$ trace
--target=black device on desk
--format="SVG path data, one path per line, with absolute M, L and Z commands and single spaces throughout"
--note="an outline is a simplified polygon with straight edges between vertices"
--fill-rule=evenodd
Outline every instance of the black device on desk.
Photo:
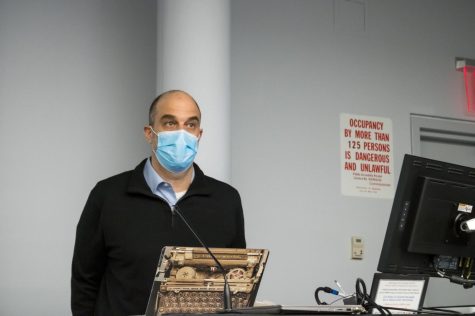
M 474 231 L 475 219 L 475 169 L 450 163 L 409 155 L 405 155 L 393 204 L 377 270 L 386 273 L 411 274 L 425 274 L 431 276 L 448 278 L 452 282 L 460 284 L 467 288 L 475 286 L 475 235 Z

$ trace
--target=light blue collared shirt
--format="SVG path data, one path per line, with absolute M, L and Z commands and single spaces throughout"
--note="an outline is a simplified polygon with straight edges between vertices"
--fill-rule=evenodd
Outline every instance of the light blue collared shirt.
M 177 201 L 177 197 L 175 192 L 174 192 L 173 188 L 169 183 L 164 181 L 153 168 L 151 163 L 151 159 L 147 159 L 143 172 L 146 182 L 150 189 L 151 189 L 152 193 L 158 196 L 167 201 L 170 206 L 171 207 L 175 205 Z M 194 177 L 194 168 L 193 173 L 192 180 Z

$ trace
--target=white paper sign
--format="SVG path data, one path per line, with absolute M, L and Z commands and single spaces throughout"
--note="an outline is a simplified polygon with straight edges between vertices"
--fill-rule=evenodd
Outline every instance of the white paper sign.
M 343 195 L 379 198 L 393 198 L 394 192 L 393 158 L 392 137 L 392 121 L 388 118 L 365 116 L 342 113 L 340 115 L 341 163 L 341 191 Z
M 418 310 L 422 296 L 425 280 L 388 280 L 380 279 L 375 300 L 376 304 L 386 307 L 394 307 L 414 310 Z M 398 310 L 393 312 L 399 314 L 408 314 L 412 312 Z M 373 313 L 380 313 L 376 310 L 373 310 Z

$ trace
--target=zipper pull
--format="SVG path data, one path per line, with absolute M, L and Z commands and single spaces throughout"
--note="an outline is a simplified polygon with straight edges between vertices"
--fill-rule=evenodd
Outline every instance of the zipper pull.
M 175 210 L 175 205 L 171 205 L 170 208 L 171 206 L 171 211 L 172 215 L 171 220 L 171 227 L 174 228 L 175 220 L 176 213 Z

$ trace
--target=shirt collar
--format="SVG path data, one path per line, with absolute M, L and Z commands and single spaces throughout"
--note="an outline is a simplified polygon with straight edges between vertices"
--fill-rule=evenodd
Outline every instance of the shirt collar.
M 151 158 L 149 158 L 148 160 L 147 158 L 143 171 L 144 177 L 147 184 L 152 192 L 155 192 L 158 188 L 158 186 L 162 183 L 167 183 L 159 175 L 155 170 L 152 165 L 151 162 Z M 191 181 L 193 181 L 195 174 L 194 166 L 192 166 L 193 172 Z
M 164 181 L 153 168 L 151 164 L 151 158 L 147 159 L 143 170 L 144 177 L 147 184 L 152 192 L 155 192 L 157 189 L 159 184 L 163 182 L 165 182 Z

